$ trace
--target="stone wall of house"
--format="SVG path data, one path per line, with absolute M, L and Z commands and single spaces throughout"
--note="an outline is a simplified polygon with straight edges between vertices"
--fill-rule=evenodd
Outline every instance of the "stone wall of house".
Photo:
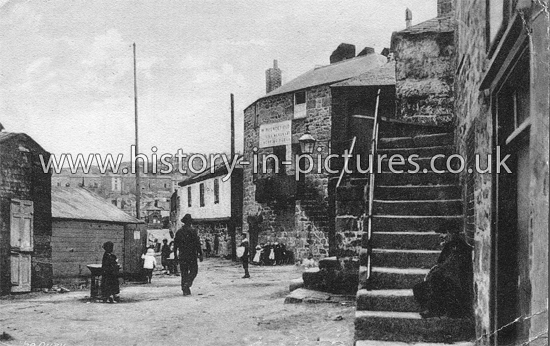
M 457 151 L 468 160 L 468 146 L 473 144 L 475 154 L 479 154 L 481 159 L 481 167 L 487 167 L 487 154 L 491 154 L 493 124 L 489 104 L 489 95 L 479 90 L 483 78 L 486 61 L 485 30 L 485 1 L 479 0 L 470 0 L 455 8 L 456 18 L 466 24 L 457 26 L 456 55 L 457 67 L 455 84 L 456 96 L 455 100 Z M 473 219 L 468 221 L 473 223 L 473 234 L 466 234 L 469 243 L 475 247 L 473 263 L 474 267 L 474 307 L 476 318 L 476 332 L 477 336 L 486 335 L 490 330 L 490 295 L 491 251 L 491 222 L 492 214 L 491 205 L 492 195 L 491 174 L 480 174 L 474 172 L 472 178 L 466 173 L 461 175 L 464 199 L 473 198 Z M 467 183 L 468 178 L 473 185 L 473 196 L 467 196 Z M 484 339 L 484 344 L 489 341 Z
M 401 31 L 393 33 L 391 41 L 391 49 L 395 56 L 396 62 L 396 90 L 397 116 L 409 121 L 433 124 L 449 124 L 453 119 L 454 106 L 453 89 L 455 66 L 455 58 L 454 35 L 452 31 L 438 32 L 434 31 L 416 32 Z
M 11 291 L 10 270 L 10 213 L 11 199 L 29 200 L 33 202 L 34 207 L 33 226 L 33 237 L 34 249 L 31 261 L 31 285 L 33 289 L 51 287 L 52 283 L 51 240 L 52 231 L 51 218 L 51 174 L 43 173 L 38 154 L 42 154 L 45 161 L 49 160 L 49 153 L 45 152 L 29 139 L 21 140 L 17 139 L 1 142 L 0 159 L 0 294 L 7 294 Z M 30 151 L 20 150 L 22 146 Z
M 278 242 L 286 245 L 287 249 L 292 250 L 297 260 L 306 257 L 311 253 L 318 258 L 328 255 L 330 231 L 333 220 L 328 204 L 328 176 L 322 167 L 320 174 L 318 160 L 314 159 L 312 173 L 305 174 L 302 196 L 295 199 L 262 203 L 256 202 L 256 188 L 252 165 L 245 166 L 243 173 L 243 231 L 248 232 L 247 216 L 256 216 L 261 210 L 263 218 L 258 239 L 258 243 Z M 292 157 L 299 153 L 298 138 L 305 133 L 307 125 L 312 136 L 317 138 L 316 153 L 320 154 L 322 161 L 328 154 L 331 131 L 331 95 L 329 86 L 320 86 L 307 89 L 306 100 L 307 117 L 302 119 L 292 120 Z M 252 162 L 253 153 L 257 153 L 260 163 L 262 155 L 272 153 L 272 148 L 255 149 L 259 148 L 259 125 L 293 119 L 293 94 L 289 93 L 258 100 L 244 111 L 244 158 Z M 286 168 L 286 175 L 295 176 L 295 162 Z

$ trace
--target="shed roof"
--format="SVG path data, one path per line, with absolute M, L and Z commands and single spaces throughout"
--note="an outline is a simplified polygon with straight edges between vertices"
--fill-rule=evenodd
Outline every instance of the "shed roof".
M 139 220 L 119 209 L 115 206 L 84 188 L 76 187 L 52 187 L 51 195 L 52 203 L 52 218 L 63 219 L 98 221 L 117 223 L 143 223 L 143 221 Z
M 451 14 L 439 17 L 433 18 L 428 20 L 412 26 L 406 29 L 399 31 L 399 33 L 410 33 L 414 34 L 428 32 L 447 32 L 455 30 L 455 23 L 454 18 Z
M 320 85 L 329 84 L 345 80 L 359 75 L 384 64 L 387 60 L 384 56 L 377 54 L 369 54 L 345 60 L 313 69 L 284 84 L 280 87 L 267 94 L 262 98 L 273 96 L 304 89 Z
M 377 68 L 374 68 L 358 76 L 331 85 L 331 87 L 344 87 L 367 86 L 376 86 L 395 85 L 396 81 L 395 74 L 395 61 L 391 61 Z

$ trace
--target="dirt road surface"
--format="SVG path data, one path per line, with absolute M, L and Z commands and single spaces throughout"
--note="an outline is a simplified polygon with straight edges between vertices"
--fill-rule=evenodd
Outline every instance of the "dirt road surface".
M 0 301 L 0 345 L 70 346 L 83 345 L 175 345 L 196 346 L 211 345 L 221 346 L 228 345 L 352 345 L 354 306 L 338 304 L 284 304 L 284 299 L 288 292 L 289 281 L 301 276 L 301 270 L 294 266 L 251 267 L 252 279 L 242 279 L 242 268 L 237 264 L 226 260 L 210 258 L 199 264 L 199 274 L 192 288 L 192 296 L 183 297 L 180 291 L 180 276 L 155 275 L 152 284 L 126 284 L 121 286 L 122 303 L 116 304 L 98 303 L 89 299 L 89 291 L 78 291 L 67 293 L 33 293 L 17 296 L 3 297 Z

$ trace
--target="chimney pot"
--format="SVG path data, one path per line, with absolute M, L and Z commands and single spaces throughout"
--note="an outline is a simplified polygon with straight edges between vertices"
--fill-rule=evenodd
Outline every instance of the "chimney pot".
M 406 10 L 406 27 L 407 29 L 411 27 L 412 23 L 412 12 L 408 7 Z

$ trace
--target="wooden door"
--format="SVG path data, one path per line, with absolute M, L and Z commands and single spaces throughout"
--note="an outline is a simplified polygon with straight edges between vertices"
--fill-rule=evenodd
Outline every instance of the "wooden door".
M 33 202 L 31 201 L 12 199 L 10 209 L 10 246 L 11 286 L 11 292 L 31 292 L 31 257 L 33 250 Z

